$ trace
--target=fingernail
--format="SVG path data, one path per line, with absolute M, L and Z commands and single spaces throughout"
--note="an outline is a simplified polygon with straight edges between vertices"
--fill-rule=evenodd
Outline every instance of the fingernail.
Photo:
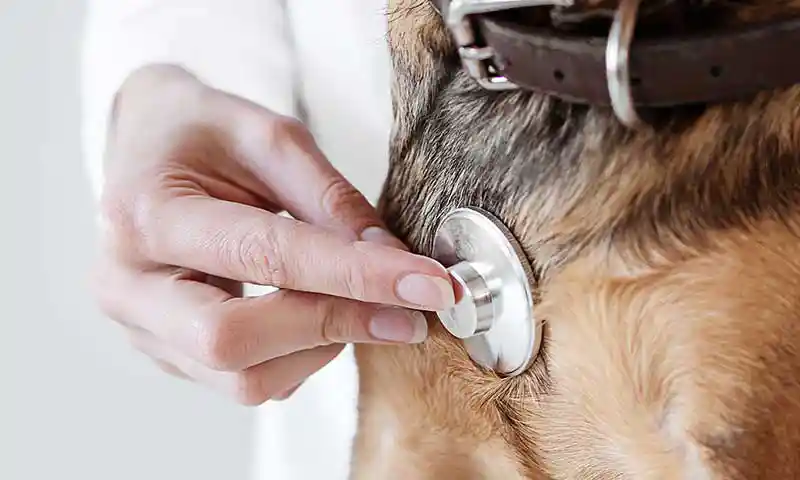
M 399 298 L 407 302 L 418 306 L 423 309 L 438 311 L 447 309 L 454 305 L 455 301 L 453 289 L 451 282 L 441 278 L 418 274 L 410 274 L 401 279 L 396 288 L 396 292 Z
M 423 314 L 419 312 L 397 308 L 384 308 L 376 312 L 372 318 L 369 325 L 369 331 L 375 338 L 392 342 L 413 343 L 421 343 L 427 336 L 427 322 Z
M 381 227 L 374 226 L 364 229 L 361 233 L 360 240 L 375 243 L 394 248 L 398 248 L 403 250 L 407 250 L 407 247 L 398 239 L 390 233 Z

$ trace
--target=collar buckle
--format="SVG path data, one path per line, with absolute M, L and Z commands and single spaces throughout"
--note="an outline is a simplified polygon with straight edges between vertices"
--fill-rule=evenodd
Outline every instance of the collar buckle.
M 499 65 L 502 61 L 493 47 L 478 44 L 470 16 L 478 14 L 484 14 L 502 11 L 529 7 L 548 6 L 570 6 L 574 5 L 574 0 L 452 0 L 443 14 L 444 20 L 451 32 L 458 47 L 458 52 L 465 70 L 479 85 L 488 90 L 497 91 L 519 89 L 517 85 L 499 73 Z
M 637 21 L 638 9 L 641 0 L 621 0 L 615 13 L 613 22 L 609 34 L 605 52 L 606 74 L 606 80 L 611 105 L 614 112 L 619 121 L 629 128 L 637 128 L 643 124 L 636 111 L 635 104 L 632 94 L 631 81 L 629 70 L 629 53 Z

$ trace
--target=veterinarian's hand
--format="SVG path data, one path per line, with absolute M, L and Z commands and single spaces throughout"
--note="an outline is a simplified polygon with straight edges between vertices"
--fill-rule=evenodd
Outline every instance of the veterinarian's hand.
M 399 241 L 385 231 L 374 209 L 326 160 L 303 125 L 236 97 L 205 86 L 188 73 L 173 67 L 149 66 L 133 74 L 119 91 L 109 138 L 103 205 L 104 217 L 104 248 L 95 279 L 95 293 L 104 312 L 127 328 L 135 345 L 168 371 L 227 391 L 244 404 L 259 404 L 271 398 L 282 398 L 352 342 L 421 342 L 428 333 L 423 315 L 415 310 L 444 309 L 455 301 L 446 270 L 433 260 L 408 253 Z M 249 298 L 236 297 L 232 283 L 222 279 L 281 287 L 277 293 Z M 277 215 L 285 210 L 296 219 Z

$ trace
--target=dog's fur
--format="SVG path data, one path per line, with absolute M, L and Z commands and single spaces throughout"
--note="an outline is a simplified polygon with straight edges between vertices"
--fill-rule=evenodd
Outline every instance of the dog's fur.
M 608 109 L 578 106 L 526 91 L 490 93 L 475 85 L 461 69 L 448 33 L 427 0 L 394 0 L 390 6 L 389 41 L 394 62 L 395 127 L 391 147 L 391 166 L 380 207 L 389 226 L 415 250 L 427 254 L 436 223 L 453 207 L 479 206 L 499 216 L 519 238 L 538 275 L 536 315 L 545 321 L 545 343 L 530 372 L 506 380 L 474 366 L 458 343 L 431 318 L 431 338 L 420 346 L 357 346 L 356 352 L 360 375 L 360 417 L 353 464 L 354 479 L 723 479 L 800 479 L 800 139 L 800 88 L 762 93 L 750 102 L 669 111 L 651 131 L 633 132 L 621 127 Z M 729 7 L 740 22 L 797 7 L 798 1 L 744 1 Z

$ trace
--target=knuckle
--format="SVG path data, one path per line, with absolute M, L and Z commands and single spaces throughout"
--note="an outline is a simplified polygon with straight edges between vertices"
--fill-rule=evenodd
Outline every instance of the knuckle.
M 88 279 L 88 287 L 90 295 L 94 299 L 101 311 L 108 313 L 112 310 L 115 303 L 112 300 L 109 287 L 112 277 L 110 273 L 110 269 L 106 262 L 99 262 L 94 264 L 89 272 Z
M 278 236 L 271 233 L 268 229 L 255 227 L 249 229 L 242 237 L 238 248 L 234 249 L 236 258 L 233 260 L 256 281 L 263 284 L 278 287 L 287 286 L 288 278 L 285 261 L 281 253 Z
M 196 328 L 197 334 L 197 344 L 200 359 L 209 369 L 220 371 L 238 371 L 243 367 L 242 363 L 240 326 L 223 315 L 211 315 L 197 322 Z
M 104 238 L 113 244 L 117 244 L 119 240 L 129 239 L 133 229 L 134 222 L 132 218 L 130 200 L 124 195 L 110 189 L 103 193 L 99 202 L 99 207 L 101 226 L 101 233 Z
M 153 257 L 152 253 L 158 250 L 163 236 L 154 234 L 157 230 L 159 217 L 159 211 L 164 203 L 157 201 L 156 197 L 146 194 L 136 194 L 131 201 L 131 217 L 130 236 L 135 242 L 135 247 L 144 255 L 150 258 Z
M 341 213 L 347 212 L 351 212 L 361 206 L 364 201 L 362 194 L 358 192 L 352 184 L 342 177 L 338 177 L 331 180 L 324 190 L 320 199 L 322 208 L 324 211 L 333 216 L 337 216 Z
M 153 358 L 150 354 L 150 349 L 148 343 L 143 336 L 137 332 L 133 331 L 134 332 L 128 332 L 128 342 L 133 349 L 147 356 Z
M 154 339 L 147 334 L 141 331 L 133 329 L 126 332 L 130 346 L 137 352 L 154 361 L 163 361 L 159 354 L 160 347 Z
M 141 194 L 130 194 L 126 188 L 116 188 L 112 186 L 103 193 L 99 203 L 101 227 L 101 232 L 111 251 L 120 256 L 126 256 L 147 247 L 145 240 L 149 237 L 146 233 L 155 216 L 156 204 L 149 195 Z
M 246 406 L 258 406 L 270 400 L 273 393 L 266 388 L 263 380 L 255 371 L 247 371 L 235 374 L 234 381 L 234 390 L 233 394 L 237 403 Z
M 345 342 L 353 339 L 355 331 L 352 312 L 346 312 L 347 308 L 339 301 L 335 299 L 330 299 L 327 301 L 320 302 L 318 336 L 320 340 L 319 345 L 329 345 L 334 343 Z
M 269 123 L 268 134 L 270 138 L 270 143 L 280 150 L 294 148 L 298 145 L 301 145 L 309 141 L 311 137 L 310 133 L 304 124 L 300 121 L 290 117 L 281 116 L 274 119 Z
M 102 259 L 90 268 L 88 279 L 88 291 L 99 310 L 102 313 L 110 319 L 122 325 L 130 325 L 132 322 L 125 307 L 124 296 L 131 295 L 120 283 L 119 277 L 123 274 L 115 270 L 119 268 L 114 266 L 106 259 Z
M 107 318 L 118 323 L 125 324 L 123 312 L 122 312 L 118 301 L 115 295 L 98 275 L 93 275 L 90 281 L 89 287 L 93 299 L 99 311 Z
M 110 185 L 102 192 L 99 202 L 100 213 L 103 220 L 109 224 L 114 225 L 124 223 L 128 218 L 130 210 L 130 204 L 128 196 L 120 189 Z
M 156 358 L 151 359 L 155 365 L 163 372 L 173 377 L 186 380 L 190 378 L 184 372 L 175 365 L 166 361 Z
M 345 267 L 342 276 L 342 284 L 346 289 L 349 298 L 357 300 L 363 300 L 366 298 L 367 290 L 367 285 L 362 266 L 356 263 Z

